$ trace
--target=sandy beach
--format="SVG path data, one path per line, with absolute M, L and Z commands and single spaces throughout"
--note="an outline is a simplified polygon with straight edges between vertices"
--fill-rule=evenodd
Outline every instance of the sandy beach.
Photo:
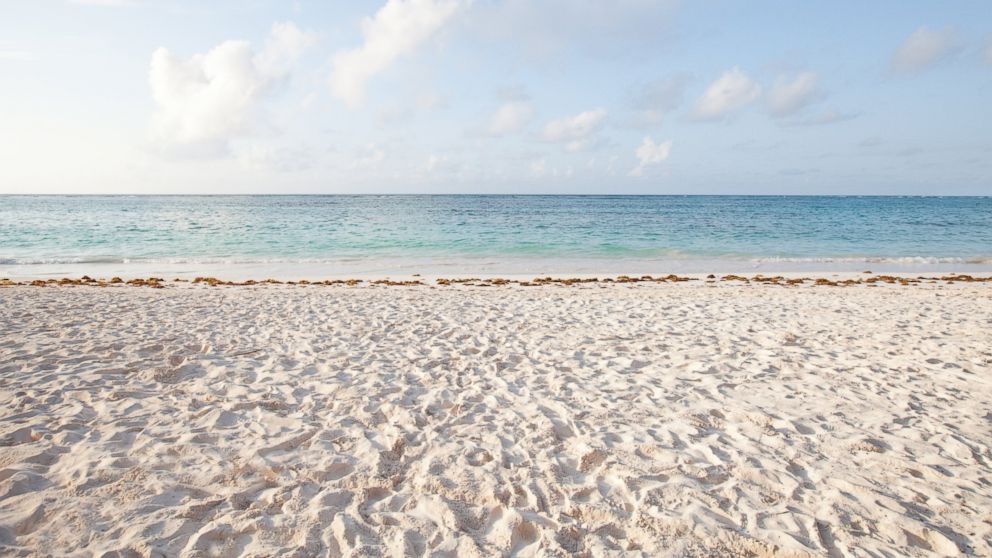
M 0 553 L 11 556 L 883 556 L 992 556 L 992 284 L 943 282 L 906 285 L 796 286 L 697 281 L 673 283 L 522 286 L 217 286 L 183 283 L 160 289 L 126 286 L 0 287 Z
M 450 0 L 289 1 L 61 0 L 5 2 L 0 15 L 0 558 L 907 558 L 992 557 L 992 133 L 992 2 L 758 2 Z

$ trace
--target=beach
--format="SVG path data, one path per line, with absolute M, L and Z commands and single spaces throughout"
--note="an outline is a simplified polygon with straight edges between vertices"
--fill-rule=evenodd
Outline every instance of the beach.
M 854 273 L 819 283 L 691 277 L 688 281 L 469 283 L 440 284 L 433 278 L 405 278 L 423 285 L 403 286 L 370 283 L 221 285 L 187 282 L 122 283 L 0 286 L 0 553 L 12 556 L 424 556 L 992 556 L 992 283 L 937 280 L 866 282 Z
M 992 22 L 989 0 L 948 3 L 614 2 L 383 0 L 364 2 L 72 0 L 5 3 L 0 27 L 0 558 L 871 558 L 992 557 L 992 134 Z

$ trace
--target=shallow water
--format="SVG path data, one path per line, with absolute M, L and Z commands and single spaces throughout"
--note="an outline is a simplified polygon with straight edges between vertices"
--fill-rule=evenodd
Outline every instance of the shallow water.
M 992 197 L 591 196 L 0 196 L 0 275 L 18 276 L 84 272 L 88 270 L 191 273 L 206 269 L 233 270 L 264 275 L 267 271 L 366 274 L 433 272 L 497 273 L 639 271 L 712 271 L 743 269 L 806 270 L 920 269 L 992 270 Z

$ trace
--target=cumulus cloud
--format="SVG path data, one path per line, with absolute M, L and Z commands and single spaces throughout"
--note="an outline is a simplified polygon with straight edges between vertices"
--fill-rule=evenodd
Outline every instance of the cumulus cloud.
M 262 51 L 255 53 L 248 41 L 225 41 L 204 54 L 197 54 L 187 60 L 179 59 L 166 48 L 156 49 L 151 58 L 149 81 L 156 110 L 152 117 L 151 128 L 152 139 L 162 147 L 188 155 L 214 155 L 226 152 L 228 140 L 234 135 L 251 131 L 260 100 L 278 83 L 287 77 L 293 65 L 314 38 L 289 22 L 274 25 Z
M 490 118 L 487 131 L 490 135 L 499 136 L 520 132 L 532 119 L 534 115 L 534 108 L 532 102 L 525 100 L 516 100 L 503 103 Z
M 812 72 L 803 72 L 790 81 L 784 77 L 779 77 L 765 96 L 769 112 L 772 116 L 778 118 L 791 115 L 816 101 L 822 95 L 818 89 L 817 83 L 818 79 L 816 74 Z
M 362 24 L 363 43 L 360 47 L 338 52 L 333 59 L 334 68 L 330 80 L 331 92 L 354 109 L 364 102 L 367 82 L 374 76 L 388 68 L 396 59 L 411 52 L 430 38 L 456 15 L 465 4 L 464 0 L 390 0 L 370 18 L 366 18 Z
M 956 31 L 950 27 L 939 29 L 933 29 L 923 26 L 914 31 L 898 48 L 891 59 L 891 69 L 901 73 L 914 73 L 924 70 L 937 64 L 957 51 L 960 47 Z
M 645 169 L 650 166 L 662 163 L 669 158 L 672 145 L 672 139 L 661 143 L 656 143 L 649 137 L 644 137 L 642 143 L 634 152 L 638 160 L 638 165 L 629 172 L 629 176 L 642 176 Z
M 558 119 L 547 123 L 544 127 L 542 137 L 548 141 L 564 143 L 567 150 L 572 151 L 577 151 L 586 147 L 592 138 L 602 127 L 608 114 L 603 108 L 583 112 L 575 116 Z
M 316 42 L 316 36 L 312 33 L 302 31 L 289 21 L 284 23 L 275 23 L 272 27 L 263 49 L 257 56 L 256 63 L 262 73 L 273 76 L 283 76 L 289 73 L 291 65 L 297 61 L 304 53 L 310 47 Z
M 701 120 L 717 120 L 723 118 L 729 114 L 746 106 L 755 101 L 761 96 L 762 90 L 760 85 L 735 66 L 712 83 L 697 102 L 692 116 Z

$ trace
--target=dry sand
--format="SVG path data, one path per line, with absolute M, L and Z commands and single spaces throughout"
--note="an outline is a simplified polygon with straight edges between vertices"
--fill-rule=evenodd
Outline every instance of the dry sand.
M 0 554 L 96 556 L 322 556 L 326 555 L 585 556 L 871 556 L 992 555 L 992 285 L 973 284 L 858 287 L 791 287 L 692 282 L 683 284 L 549 287 L 214 287 L 186 285 L 166 288 L 11 287 L 0 289 Z

